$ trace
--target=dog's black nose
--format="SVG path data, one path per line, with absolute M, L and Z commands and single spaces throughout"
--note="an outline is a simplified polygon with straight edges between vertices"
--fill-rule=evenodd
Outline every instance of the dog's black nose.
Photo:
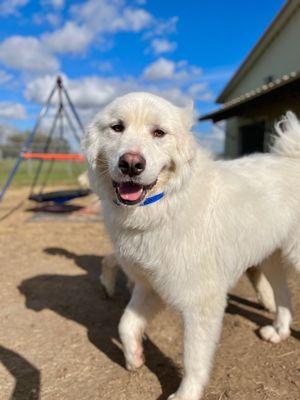
M 138 153 L 131 153 L 130 152 L 123 154 L 119 159 L 118 166 L 120 170 L 124 175 L 128 175 L 131 177 L 141 174 L 144 170 L 146 165 L 146 161 L 142 155 Z

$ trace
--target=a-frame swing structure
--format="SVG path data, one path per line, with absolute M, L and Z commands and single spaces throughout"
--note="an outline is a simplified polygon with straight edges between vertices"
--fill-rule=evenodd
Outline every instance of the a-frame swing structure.
M 88 189 L 67 190 L 45 193 L 44 190 L 52 170 L 55 161 L 85 162 L 84 158 L 81 154 L 73 153 L 50 152 L 52 141 L 58 131 L 60 139 L 64 139 L 64 120 L 65 120 L 76 142 L 80 145 L 80 135 L 85 131 L 78 114 L 64 85 L 60 76 L 58 76 L 56 82 L 39 114 L 34 127 L 24 143 L 19 155 L 11 171 L 5 184 L 0 193 L 0 201 L 2 200 L 6 192 L 10 186 L 17 172 L 22 161 L 32 159 L 38 160 L 38 164 L 30 189 L 29 199 L 38 202 L 45 202 L 64 203 L 74 198 L 88 195 L 91 191 Z M 58 99 L 56 111 L 44 146 L 41 152 L 37 153 L 31 151 L 31 146 L 37 133 L 42 121 L 46 116 L 52 104 L 54 97 L 57 94 Z M 41 174 L 45 161 L 49 161 L 43 181 L 41 183 Z M 71 112 L 71 116 L 66 106 L 66 104 Z

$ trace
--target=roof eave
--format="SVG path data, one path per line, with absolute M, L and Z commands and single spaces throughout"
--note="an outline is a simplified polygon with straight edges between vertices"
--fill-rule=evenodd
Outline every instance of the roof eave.
M 199 117 L 199 121 L 211 120 L 215 122 L 230 118 L 230 116 L 235 116 L 235 110 L 239 109 L 245 105 L 257 100 L 258 99 L 264 99 L 272 93 L 276 93 L 283 88 L 288 87 L 295 84 L 299 84 L 300 80 L 300 71 L 296 72 L 293 72 L 288 75 L 283 75 L 282 78 L 256 89 L 225 104 L 220 108 L 203 116 Z M 225 114 L 227 116 L 224 118 Z

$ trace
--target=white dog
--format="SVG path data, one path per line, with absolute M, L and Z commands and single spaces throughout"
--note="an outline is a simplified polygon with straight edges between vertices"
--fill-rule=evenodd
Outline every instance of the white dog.
M 143 362 L 142 337 L 148 321 L 161 307 L 164 302 L 171 304 L 181 313 L 184 325 L 184 377 L 177 392 L 168 398 L 175 400 L 199 400 L 207 383 L 216 346 L 220 335 L 227 293 L 249 266 L 260 264 L 274 291 L 277 311 L 275 324 L 261 328 L 261 337 L 276 344 L 290 335 L 291 313 L 290 298 L 286 281 L 286 266 L 291 263 L 300 271 L 300 123 L 290 111 L 277 127 L 278 136 L 275 141 L 271 154 L 258 154 L 231 161 L 214 161 L 207 152 L 198 147 L 190 131 L 193 121 L 193 110 L 178 108 L 162 98 L 146 93 L 132 93 L 116 99 L 97 115 L 87 130 L 84 145 L 90 166 L 90 177 L 93 189 L 101 195 L 104 219 L 114 246 L 115 253 L 123 269 L 135 283 L 132 297 L 120 322 L 119 330 L 128 369 L 139 368 Z
M 265 309 L 271 312 L 276 312 L 276 307 L 273 290 L 269 282 L 265 276 L 259 268 L 255 267 L 252 267 L 247 270 L 247 275 L 250 281 L 258 296 L 258 300 Z M 119 267 L 117 259 L 114 254 L 110 254 L 103 257 L 101 265 L 101 269 L 100 282 L 105 291 L 106 295 L 112 298 L 115 292 L 116 280 Z M 132 292 L 134 284 L 127 276 L 127 287 L 130 292 Z

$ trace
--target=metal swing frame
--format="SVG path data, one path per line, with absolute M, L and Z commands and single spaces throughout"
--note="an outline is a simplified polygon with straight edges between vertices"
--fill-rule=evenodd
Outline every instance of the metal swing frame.
M 64 133 L 64 129 L 63 118 L 65 118 L 72 133 L 76 141 L 80 144 L 80 137 L 65 106 L 65 102 L 67 103 L 77 124 L 81 134 L 85 131 L 77 112 L 66 89 L 63 84 L 62 78 L 58 75 L 56 82 L 38 116 L 34 127 L 24 143 L 17 159 L 0 193 L 0 201 L 2 200 L 6 192 L 10 186 L 23 160 L 36 159 L 39 163 L 31 185 L 29 199 L 40 202 L 45 201 L 52 201 L 62 203 L 73 198 L 85 196 L 91 192 L 87 189 L 82 189 L 53 192 L 42 194 L 53 168 L 54 162 L 57 161 L 84 162 L 85 160 L 81 154 L 61 153 L 50 153 L 49 150 L 58 122 L 59 124 L 59 135 L 62 140 Z M 48 137 L 42 152 L 38 153 L 31 153 L 30 147 L 40 126 L 42 121 L 46 116 L 48 112 L 55 93 L 58 93 L 58 106 L 49 132 Z M 44 161 L 50 161 L 44 180 L 42 183 L 38 194 L 33 194 L 38 183 L 44 163 Z

